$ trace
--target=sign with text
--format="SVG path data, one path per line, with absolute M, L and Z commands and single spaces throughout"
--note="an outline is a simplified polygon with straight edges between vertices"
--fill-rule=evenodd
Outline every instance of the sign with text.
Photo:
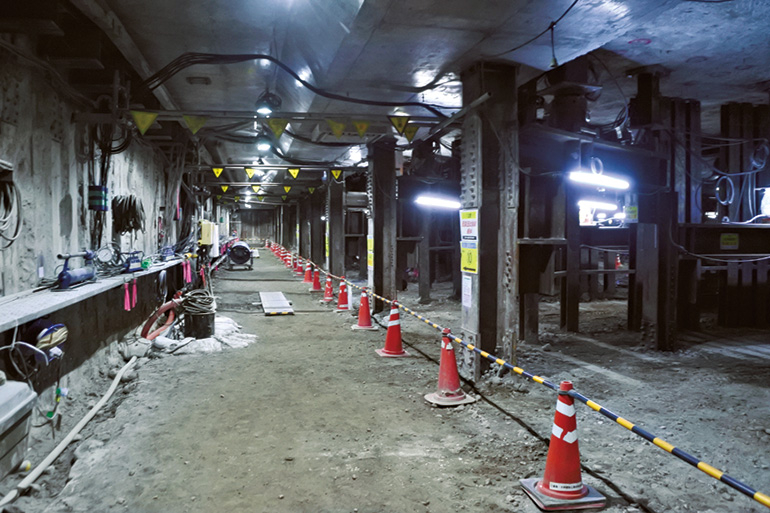
M 478 231 L 479 213 L 477 208 L 470 210 L 463 210 L 459 211 L 460 219 L 461 264 L 461 271 L 478 275 Z

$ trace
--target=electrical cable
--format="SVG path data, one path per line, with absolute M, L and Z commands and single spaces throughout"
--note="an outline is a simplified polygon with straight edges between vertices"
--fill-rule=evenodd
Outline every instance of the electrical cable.
M 129 232 L 145 231 L 145 214 L 141 200 L 134 195 L 126 196 L 115 196 L 112 201 L 112 208 L 113 230 L 122 235 Z
M 20 235 L 22 223 L 22 200 L 19 188 L 12 182 L 2 182 L 0 185 L 0 237 L 7 243 L 0 248 L 0 252 L 8 249 Z M 13 222 L 14 216 L 16 221 L 12 236 L 8 234 Z
M 523 43 L 506 51 L 487 56 L 485 57 L 490 58 L 499 57 L 516 51 L 529 45 L 544 35 L 548 32 L 553 30 L 556 26 L 575 6 L 580 0 L 574 0 L 572 4 L 554 21 L 545 29 L 535 36 Z
M 418 107 L 424 109 L 441 118 L 447 117 L 438 109 L 443 108 L 451 108 L 420 102 L 409 101 L 403 102 L 381 101 L 350 97 L 330 92 L 315 86 L 304 79 L 290 67 L 275 57 L 265 54 L 217 54 L 188 52 L 179 56 L 153 75 L 147 78 L 141 85 L 152 91 L 181 71 L 194 65 L 203 64 L 232 64 L 255 60 L 266 60 L 274 64 L 312 92 L 327 99 L 370 106 L 399 107 Z

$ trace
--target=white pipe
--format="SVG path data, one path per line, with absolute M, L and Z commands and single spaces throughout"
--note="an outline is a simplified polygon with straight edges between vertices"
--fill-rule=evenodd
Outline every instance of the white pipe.
M 58 457 L 68 446 L 74 438 L 97 413 L 103 407 L 113 394 L 123 376 L 138 359 L 134 356 L 129 361 L 116 375 L 109 389 L 96 405 L 92 408 L 44 460 L 33 470 L 10 492 L 0 500 L 0 508 L 14 501 L 20 494 L 31 486 L 36 480 Z

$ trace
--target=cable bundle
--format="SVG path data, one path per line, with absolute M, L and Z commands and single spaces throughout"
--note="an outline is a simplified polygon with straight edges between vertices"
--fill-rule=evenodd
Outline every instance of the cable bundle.
M 0 237 L 6 243 L 0 250 L 4 250 L 10 247 L 19 236 L 22 222 L 22 215 L 21 211 L 22 205 L 20 191 L 13 182 L 0 182 Z M 15 218 L 15 227 L 12 235 L 8 235 L 13 224 L 14 216 Z
M 127 196 L 115 196 L 112 201 L 112 209 L 113 227 L 114 231 L 123 234 L 134 231 L 145 231 L 145 216 L 142 203 L 140 199 L 133 195 Z
M 215 313 L 216 309 L 216 304 L 214 296 L 209 291 L 198 289 L 190 292 L 184 296 L 182 303 L 183 308 L 186 314 L 197 315 Z

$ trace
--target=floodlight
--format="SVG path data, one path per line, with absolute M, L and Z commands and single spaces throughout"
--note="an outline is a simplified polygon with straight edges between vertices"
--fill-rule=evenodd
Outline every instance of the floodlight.
M 574 171 L 569 173 L 569 179 L 575 182 L 582 184 L 591 185 L 599 187 L 623 190 L 628 189 L 630 185 L 628 181 L 602 174 L 590 172 L 591 171 Z

